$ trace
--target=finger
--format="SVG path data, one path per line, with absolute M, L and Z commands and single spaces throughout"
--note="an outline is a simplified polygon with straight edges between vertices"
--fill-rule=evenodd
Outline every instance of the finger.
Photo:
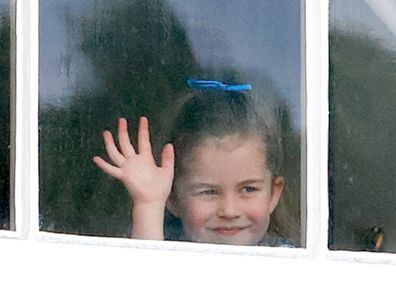
M 150 141 L 149 128 L 148 119 L 145 117 L 141 117 L 140 119 L 138 137 L 138 143 L 139 153 L 151 153 L 151 146 Z
M 112 136 L 111 132 L 107 131 L 103 131 L 103 135 L 106 151 L 109 157 L 115 165 L 120 166 L 124 163 L 125 159 L 123 155 L 119 152 L 114 142 L 113 136 Z
M 122 154 L 127 158 L 135 154 L 135 150 L 131 144 L 128 131 L 127 122 L 125 118 L 120 118 L 119 121 L 118 128 L 118 132 L 119 142 Z
M 106 173 L 111 176 L 116 177 L 114 178 L 120 179 L 121 177 L 121 169 L 108 163 L 100 157 L 99 156 L 95 156 L 93 159 L 94 163 Z
M 162 168 L 164 168 L 172 171 L 173 173 L 174 165 L 174 149 L 172 144 L 166 144 L 163 149 L 162 154 L 162 159 L 161 163 Z

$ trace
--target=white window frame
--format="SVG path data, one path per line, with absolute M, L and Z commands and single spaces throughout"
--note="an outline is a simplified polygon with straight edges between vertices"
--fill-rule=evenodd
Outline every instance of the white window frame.
M 162 294 L 168 289 L 172 296 L 198 296 L 230 293 L 247 295 L 267 292 L 277 294 L 298 294 L 301 289 L 304 294 L 319 293 L 313 284 L 325 286 L 319 292 L 344 296 L 348 293 L 365 296 L 369 293 L 376 294 L 392 289 L 392 283 L 396 270 L 396 254 L 386 253 L 331 251 L 328 247 L 328 136 L 328 0 L 306 0 L 305 24 L 306 42 L 306 55 L 307 175 L 307 223 L 306 248 L 237 247 L 179 242 L 166 242 L 67 235 L 39 231 L 38 108 L 38 0 L 16 0 L 17 27 L 16 100 L 15 198 L 15 219 L 16 231 L 0 230 L 0 255 L 6 259 L 1 261 L 0 280 L 8 280 L 4 290 L 11 296 L 20 296 L 21 292 L 28 296 L 79 295 L 128 296 L 133 295 L 134 290 Z M 68 287 L 67 278 L 77 283 L 78 287 Z M 352 286 L 346 287 L 332 286 L 336 283 Z M 206 285 L 217 285 L 214 289 Z

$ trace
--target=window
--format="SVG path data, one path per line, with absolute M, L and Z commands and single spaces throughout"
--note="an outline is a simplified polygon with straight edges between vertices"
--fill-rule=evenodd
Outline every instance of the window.
M 395 113 L 396 109 L 394 98 L 396 91 L 395 83 L 396 55 L 395 22 L 387 17 L 391 4 L 386 1 L 331 1 L 330 20 L 330 115 L 330 186 L 331 226 L 329 244 L 332 249 L 363 250 L 396 252 L 396 218 L 394 214 L 396 207 L 394 196 L 396 189 L 395 185 L 394 148 L 396 144 L 396 137 L 392 130 L 396 123 Z
M 92 161 L 94 155 L 106 156 L 102 135 L 104 129 L 115 132 L 118 117 L 126 117 L 129 121 L 132 140 L 137 139 L 136 132 L 140 116 L 145 115 L 149 120 L 154 156 L 158 156 L 167 139 L 175 139 L 176 167 L 172 197 L 177 195 L 178 206 L 188 193 L 179 189 L 183 176 L 182 161 L 186 152 L 187 129 L 190 135 L 210 131 L 207 137 L 224 137 L 230 134 L 251 134 L 253 114 L 258 114 L 257 129 L 265 130 L 264 121 L 274 136 L 265 136 L 271 144 L 266 143 L 267 159 L 285 180 L 283 196 L 272 216 L 266 244 L 274 245 L 278 242 L 290 242 L 297 246 L 305 246 L 305 162 L 305 71 L 303 61 L 303 1 L 253 1 L 230 4 L 225 0 L 193 2 L 177 1 L 134 2 L 128 1 L 42 1 L 40 3 L 40 114 L 40 229 L 46 231 L 87 235 L 129 237 L 131 232 L 131 199 L 121 183 L 101 172 Z M 165 238 L 173 239 L 188 238 L 188 232 L 181 227 L 184 215 L 180 221 L 169 207 L 165 219 Z M 201 85 L 187 85 L 194 80 L 207 80 L 232 85 L 251 85 L 253 89 L 242 92 L 203 90 Z M 189 119 L 187 128 L 178 120 L 177 111 L 183 100 L 190 104 L 197 102 L 188 117 L 206 118 L 206 125 L 215 120 L 213 127 L 205 126 L 200 122 L 193 128 Z M 225 187 L 214 174 L 203 181 L 213 183 L 210 190 L 221 201 Z M 249 100 L 256 112 L 243 115 L 243 103 L 230 103 L 239 95 Z M 278 123 L 272 126 L 266 118 L 271 112 Z M 239 108 L 237 113 L 225 114 L 232 104 Z M 180 125 L 171 132 L 166 128 L 176 122 Z M 258 191 L 261 196 L 261 184 L 249 185 Z M 233 168 L 241 175 L 241 164 L 234 164 Z M 250 180 L 254 174 L 249 172 L 244 180 Z M 196 137 L 189 137 L 188 144 L 194 143 Z M 205 101 L 207 109 L 198 110 Z M 202 174 L 214 171 L 202 168 Z M 188 172 L 198 172 L 197 167 Z M 193 146 L 200 146 L 200 140 Z M 203 167 L 203 159 L 198 162 Z
M 306 21 L 306 51 L 303 55 L 306 60 L 307 103 L 306 108 L 307 193 L 306 210 L 306 248 L 241 247 L 229 245 L 198 244 L 185 242 L 136 240 L 64 234 L 57 234 L 40 230 L 39 221 L 39 149 L 38 95 L 39 87 L 39 52 L 38 41 L 39 1 L 18 0 L 16 4 L 16 34 L 17 38 L 16 57 L 16 107 L 11 109 L 11 118 L 15 118 L 15 135 L 11 137 L 11 144 L 15 140 L 15 177 L 15 231 L 0 230 L 0 252 L 2 256 L 0 274 L 2 282 L 1 293 L 8 296 L 53 296 L 54 292 L 66 296 L 92 295 L 97 296 L 128 296 L 137 292 L 147 295 L 197 296 L 208 295 L 251 295 L 263 292 L 270 294 L 295 295 L 302 291 L 304 295 L 323 293 L 330 296 L 361 296 L 387 294 L 392 290 L 396 260 L 393 253 L 370 253 L 328 249 L 328 106 L 328 15 L 329 9 L 327 1 L 305 0 Z M 386 11 L 394 11 L 391 5 Z
M 9 1 L 0 1 L 0 76 L 0 130 L 2 134 L 0 141 L 0 229 L 13 229 L 13 203 L 11 202 L 10 177 L 11 174 L 10 169 L 11 151 L 10 138 L 11 133 L 10 122 L 11 82 L 11 49 L 10 9 L 10 5 Z

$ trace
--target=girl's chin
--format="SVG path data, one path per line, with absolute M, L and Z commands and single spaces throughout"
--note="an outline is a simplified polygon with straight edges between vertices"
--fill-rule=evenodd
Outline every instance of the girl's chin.
M 203 243 L 216 244 L 237 245 L 253 246 L 258 244 L 259 240 L 255 240 L 251 238 L 239 237 L 235 235 L 225 234 L 227 235 L 212 236 L 208 236 L 194 237 L 193 236 L 191 241 L 196 242 Z

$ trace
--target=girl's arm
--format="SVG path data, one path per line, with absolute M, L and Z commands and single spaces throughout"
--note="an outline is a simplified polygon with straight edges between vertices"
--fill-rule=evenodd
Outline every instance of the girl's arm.
M 174 173 L 174 155 L 173 146 L 170 144 L 165 145 L 162 152 L 162 157 L 161 166 L 157 166 L 153 157 L 151 148 L 148 121 L 146 117 L 141 117 L 140 120 L 138 134 L 138 151 L 136 151 L 130 142 L 127 125 L 127 121 L 123 118 L 119 119 L 118 128 L 118 137 L 120 149 L 116 147 L 112 134 L 108 131 L 104 131 L 103 135 L 106 151 L 112 163 L 108 163 L 99 156 L 95 156 L 93 160 L 97 166 L 101 168 L 104 172 L 118 179 L 123 183 L 131 197 L 133 206 L 132 213 L 132 238 L 159 240 L 163 240 L 163 228 L 165 205 L 171 190 Z

